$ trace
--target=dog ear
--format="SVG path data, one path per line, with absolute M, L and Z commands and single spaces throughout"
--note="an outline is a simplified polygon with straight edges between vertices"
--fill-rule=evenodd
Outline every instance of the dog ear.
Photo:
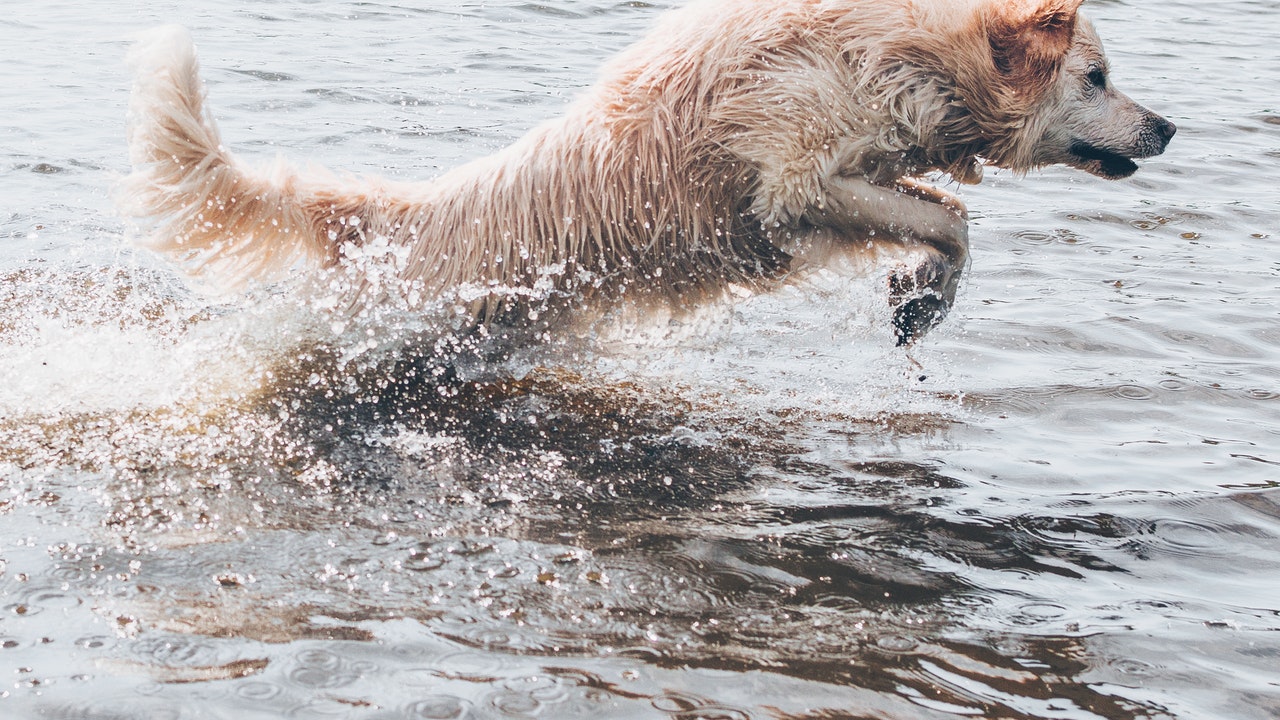
M 995 66 L 1012 86 L 1022 89 L 1038 89 L 1051 81 L 1071 44 L 1076 25 L 1077 11 L 1084 0 L 1024 0 L 1020 2 L 995 2 L 991 4 L 993 15 L 988 21 L 988 36 Z

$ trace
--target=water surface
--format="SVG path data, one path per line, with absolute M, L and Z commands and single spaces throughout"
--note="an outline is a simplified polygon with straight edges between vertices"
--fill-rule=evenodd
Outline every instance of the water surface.
M 838 267 L 773 293 L 740 297 L 680 318 L 629 318 L 581 336 L 493 355 L 426 339 L 416 318 L 389 316 L 336 329 L 306 307 L 273 293 L 217 302 L 192 291 L 165 263 L 131 249 L 109 193 L 127 167 L 123 122 L 130 80 L 122 61 L 131 33 L 167 21 L 191 27 L 226 143 L 247 159 L 286 157 L 354 172 L 421 179 L 505 145 L 589 85 L 599 64 L 652 24 L 666 3 L 157 2 L 148 4 L 16 1 L 0 23 L 0 574 L 0 715 L 26 718 L 259 718 L 1273 718 L 1280 714 L 1280 284 L 1280 141 L 1278 8 L 1273 2 L 1090 2 L 1121 87 L 1180 126 L 1170 150 L 1130 180 L 1110 184 L 1061 167 L 1022 177 L 997 172 L 963 194 L 973 212 L 973 264 L 952 317 L 908 356 L 892 345 L 881 274 Z

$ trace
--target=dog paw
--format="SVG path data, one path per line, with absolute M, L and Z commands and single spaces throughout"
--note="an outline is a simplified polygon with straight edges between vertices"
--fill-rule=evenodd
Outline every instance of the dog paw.
M 904 177 L 898 179 L 895 183 L 895 187 L 898 191 L 917 199 L 941 205 L 963 220 L 968 220 L 968 211 L 966 206 L 959 196 L 917 178 Z
M 911 299 L 894 308 L 892 322 L 897 346 L 906 346 L 913 343 L 938 324 L 946 315 L 951 305 L 939 297 L 932 294 Z
M 940 323 L 946 316 L 954 300 L 959 273 L 939 256 L 932 256 L 914 269 L 903 268 L 892 273 L 889 278 L 889 302 L 893 309 L 892 323 L 897 346 L 904 346 L 912 344 Z

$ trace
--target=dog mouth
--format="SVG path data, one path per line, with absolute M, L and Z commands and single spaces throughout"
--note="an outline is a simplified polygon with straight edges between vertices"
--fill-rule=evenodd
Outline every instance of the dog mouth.
M 1133 175 L 1139 167 L 1130 157 L 1081 141 L 1074 141 L 1068 151 L 1076 161 L 1068 164 L 1100 177 L 1107 179 L 1121 179 Z

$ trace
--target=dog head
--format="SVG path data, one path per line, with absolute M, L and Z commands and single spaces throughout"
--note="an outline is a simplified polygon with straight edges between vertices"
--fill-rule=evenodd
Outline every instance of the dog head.
M 1126 178 L 1138 169 L 1134 160 L 1161 154 L 1176 131 L 1174 124 L 1129 99 L 1111 83 L 1108 64 L 1098 37 L 1091 24 L 1077 12 L 1082 0 L 1026 0 L 992 3 L 986 26 L 994 69 L 1007 96 L 1030 98 L 1014 139 L 992 158 L 996 164 L 1021 170 L 1060 162 L 1108 179 Z

